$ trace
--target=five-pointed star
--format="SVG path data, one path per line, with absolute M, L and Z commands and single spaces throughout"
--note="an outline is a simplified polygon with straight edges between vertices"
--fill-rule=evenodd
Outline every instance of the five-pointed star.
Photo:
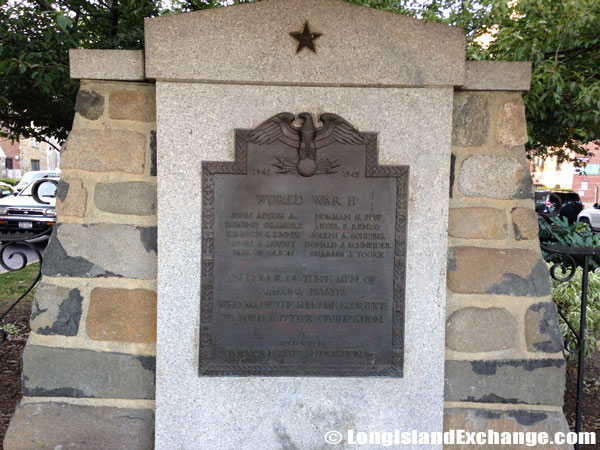
M 322 33 L 311 32 L 309 28 L 308 22 L 304 22 L 304 28 L 302 32 L 293 32 L 289 34 L 299 42 L 296 53 L 300 52 L 305 47 L 311 50 L 316 53 L 316 50 L 313 41 L 322 36 Z

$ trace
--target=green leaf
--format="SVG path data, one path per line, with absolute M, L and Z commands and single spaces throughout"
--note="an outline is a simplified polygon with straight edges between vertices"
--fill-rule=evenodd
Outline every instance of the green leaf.
M 62 15 L 58 15 L 56 18 L 59 28 L 63 30 L 67 30 L 67 28 L 71 26 L 72 22 L 72 19 L 66 16 Z

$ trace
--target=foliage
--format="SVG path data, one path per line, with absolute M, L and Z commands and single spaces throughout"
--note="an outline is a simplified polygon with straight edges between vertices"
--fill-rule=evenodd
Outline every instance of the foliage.
M 467 39 L 467 55 L 469 59 L 524 60 L 533 62 L 532 88 L 524 98 L 528 120 L 530 154 L 558 156 L 560 160 L 568 157 L 568 149 L 574 149 L 583 154 L 587 153 L 580 145 L 600 137 L 600 3 L 596 0 L 346 0 L 354 3 L 465 28 Z M 79 85 L 68 78 L 68 48 L 107 48 L 134 49 L 143 47 L 143 18 L 212 8 L 234 3 L 245 3 L 253 0 L 174 0 L 167 2 L 156 0 L 0 0 L 0 72 L 3 82 L 0 86 L 0 121 L 5 129 L 3 134 L 17 140 L 21 136 L 44 140 L 53 136 L 60 142 L 65 139 L 72 123 L 75 95 Z M 494 37 L 490 44 L 484 39 L 490 36 Z
M 70 130 L 74 114 L 74 106 L 78 83 L 69 78 L 68 53 L 69 48 L 118 48 L 127 49 L 143 47 L 143 19 L 160 13 L 156 2 L 141 0 L 26 0 L 15 2 L 4 1 L 0 10 L 0 76 L 3 81 L 0 85 L 0 136 L 18 140 L 22 137 L 33 137 L 40 141 L 45 141 L 52 145 L 51 137 L 62 143 Z
M 576 222 L 569 224 L 567 218 L 561 217 L 552 217 L 547 220 L 540 216 L 538 216 L 540 243 L 548 245 L 557 245 L 573 247 L 600 247 L 600 234 L 592 233 L 588 224 L 580 222 Z M 590 259 L 590 269 L 595 269 L 600 268 L 600 258 L 594 257 Z M 583 266 L 583 257 L 573 257 L 578 266 Z
M 3 182 L 12 186 L 15 186 L 18 182 L 19 181 L 14 179 L 8 178 L 0 178 L 0 182 Z
M 170 9 L 163 10 L 163 14 L 167 14 L 203 10 L 224 6 L 230 4 L 236 4 L 249 3 L 261 0 L 237 0 L 233 1 L 221 0 L 172 0 Z
M 552 291 L 554 300 L 569 322 L 579 333 L 579 326 L 581 314 L 582 270 L 580 266 L 572 279 L 566 282 L 560 282 L 553 279 L 553 287 Z M 586 325 L 587 329 L 585 341 L 585 356 L 591 356 L 597 348 L 597 344 L 600 337 L 600 270 L 589 272 L 588 279 L 588 301 L 586 311 Z M 561 320 L 560 325 L 562 334 L 565 339 L 569 339 L 569 349 L 574 350 L 576 343 L 566 323 Z
M 0 331 L 2 331 L 9 335 L 15 336 L 19 334 L 19 331 L 15 324 L 11 323 L 5 323 L 7 324 L 0 325 Z
M 584 261 L 583 257 L 573 256 L 576 268 L 568 258 L 559 254 L 550 255 L 542 249 L 545 258 L 549 261 L 549 268 L 559 280 L 565 278 L 575 269 L 575 274 L 570 280 L 564 282 L 553 279 L 552 295 L 553 299 L 568 321 L 579 332 L 581 309 L 582 277 Z M 539 237 L 542 244 L 575 247 L 600 247 L 600 234 L 593 234 L 588 225 L 579 221 L 569 225 L 567 218 L 553 217 L 547 220 L 539 216 Z M 595 351 L 600 334 L 600 260 L 596 258 L 590 258 L 590 269 L 588 273 L 588 302 L 586 310 L 586 356 L 590 356 Z M 561 321 L 560 326 L 563 337 L 569 340 L 569 349 L 574 350 L 576 343 L 566 323 Z
M 560 162 L 569 158 L 569 149 L 584 155 L 589 153 L 581 145 L 600 138 L 600 30 L 600 2 L 596 0 L 447 0 L 348 0 L 354 3 L 397 12 L 465 28 L 467 39 L 467 58 L 477 60 L 532 61 L 532 79 L 531 88 L 524 98 L 528 123 L 529 142 L 527 146 L 530 155 L 557 156 Z M 495 37 L 489 43 L 487 36 Z
M 580 154 L 588 154 L 580 145 L 600 138 L 600 32 L 600 3 L 596 0 L 521 0 L 517 2 L 507 2 L 500 8 L 493 9 L 488 22 L 482 27 L 482 31 L 490 30 L 490 23 L 499 24 L 496 38 L 481 56 L 487 59 L 527 60 L 533 62 L 532 84 L 530 92 L 524 97 L 528 117 L 529 148 L 541 156 L 557 154 L 560 162 L 566 155 L 563 146 Z

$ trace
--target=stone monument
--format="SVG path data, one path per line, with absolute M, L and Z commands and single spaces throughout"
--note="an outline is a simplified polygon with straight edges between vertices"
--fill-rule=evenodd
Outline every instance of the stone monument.
M 147 20 L 144 51 L 74 50 L 71 54 L 71 76 L 82 80 L 74 125 L 64 153 L 57 226 L 49 247 L 31 337 L 24 355 L 24 396 L 4 442 L 7 449 L 76 445 L 82 448 L 324 449 L 330 431 L 343 433 L 340 448 L 350 447 L 346 432 L 429 431 L 448 429 L 555 432 L 567 428 L 561 410 L 565 368 L 548 273 L 541 258 L 529 175 L 523 145 L 527 139 L 521 93 L 529 88 L 530 63 L 466 62 L 463 30 L 332 0 L 271 0 Z M 422 444 L 417 448 L 441 448 L 441 444 Z

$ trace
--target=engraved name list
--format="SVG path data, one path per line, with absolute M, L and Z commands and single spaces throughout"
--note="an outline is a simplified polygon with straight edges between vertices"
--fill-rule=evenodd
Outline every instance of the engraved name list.
M 236 130 L 236 156 L 234 162 L 204 162 L 203 167 L 202 280 L 200 346 L 200 375 L 402 376 L 408 166 L 378 166 L 376 135 L 359 132 L 337 115 L 334 124 L 328 124 L 328 115 L 320 116 L 323 124 L 312 141 L 300 127 L 293 126 L 291 114 L 278 121 L 285 113 L 271 118 L 255 130 Z M 341 128 L 344 133 L 320 146 L 319 137 L 328 127 Z M 279 138 L 274 124 L 286 133 L 297 129 L 300 142 L 288 142 Z M 267 140 L 260 131 L 269 127 L 274 131 Z

